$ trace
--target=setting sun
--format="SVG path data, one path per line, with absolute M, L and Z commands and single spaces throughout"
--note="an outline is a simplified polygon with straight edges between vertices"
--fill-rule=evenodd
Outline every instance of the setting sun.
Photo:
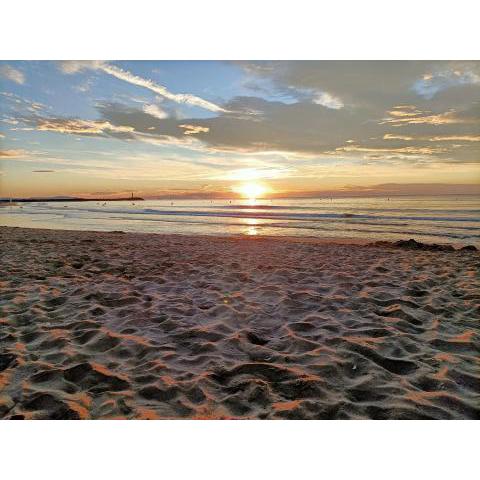
M 249 183 L 244 183 L 238 186 L 235 190 L 239 193 L 245 198 L 252 199 L 256 199 L 266 194 L 268 190 L 263 184 L 256 182 L 247 182 Z

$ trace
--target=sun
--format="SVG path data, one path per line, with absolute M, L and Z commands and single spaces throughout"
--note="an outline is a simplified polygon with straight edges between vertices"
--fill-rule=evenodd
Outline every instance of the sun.
M 254 200 L 261 197 L 267 193 L 268 189 L 262 184 L 258 182 L 246 182 L 248 183 L 243 183 L 238 186 L 235 190 L 239 193 L 245 198 L 250 200 Z

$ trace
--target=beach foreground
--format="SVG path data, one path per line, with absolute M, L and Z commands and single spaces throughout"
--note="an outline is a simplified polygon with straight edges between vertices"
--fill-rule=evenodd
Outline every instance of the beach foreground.
M 54 419 L 123 418 L 235 418 L 362 419 L 479 418 L 480 348 L 480 254 L 475 251 L 435 251 L 379 245 L 329 243 L 300 239 L 253 237 L 214 237 L 43 230 L 1 227 L 0 298 L 0 418 Z

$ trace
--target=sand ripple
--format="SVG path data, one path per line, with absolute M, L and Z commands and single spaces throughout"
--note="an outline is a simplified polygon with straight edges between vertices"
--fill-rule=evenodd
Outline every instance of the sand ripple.
M 448 419 L 479 418 L 480 362 L 480 298 L 479 253 L 472 251 L 413 250 L 379 245 L 341 245 L 305 240 L 197 237 L 14 229 L 1 227 L 2 253 L 0 275 L 0 417 L 9 419 L 164 418 L 301 418 Z

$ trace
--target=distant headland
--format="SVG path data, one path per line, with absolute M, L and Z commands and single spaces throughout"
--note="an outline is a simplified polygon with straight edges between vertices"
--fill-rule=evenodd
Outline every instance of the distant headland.
M 132 197 L 108 198 L 94 198 L 72 197 L 43 197 L 21 198 L 0 198 L 0 203 L 5 203 L 12 202 L 19 203 L 42 202 L 84 202 L 89 201 L 102 202 L 125 201 L 144 201 L 144 198 L 140 197 L 130 196 Z

